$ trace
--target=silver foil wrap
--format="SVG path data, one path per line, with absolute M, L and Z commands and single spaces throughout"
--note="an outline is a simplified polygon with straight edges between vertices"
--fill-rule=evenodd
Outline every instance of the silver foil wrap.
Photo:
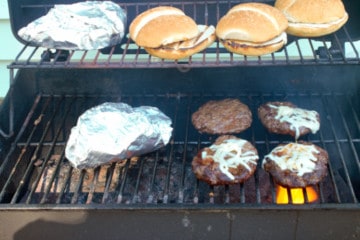
M 124 35 L 127 18 L 126 13 L 120 6 L 110 1 L 87 1 L 73 4 L 59 4 L 50 9 L 47 14 L 35 20 L 19 30 L 18 34 L 23 40 L 37 46 L 55 49 L 78 50 L 93 50 L 115 45 L 121 42 Z
M 151 152 L 165 146 L 169 141 L 173 130 L 171 126 L 172 120 L 168 117 L 157 108 L 149 106 L 142 106 L 134 108 L 124 103 L 115 103 L 107 102 L 87 110 L 78 118 L 77 125 L 72 128 L 65 150 L 65 156 L 73 166 L 80 169 L 87 168 L 93 168 L 114 161 L 118 161 Z

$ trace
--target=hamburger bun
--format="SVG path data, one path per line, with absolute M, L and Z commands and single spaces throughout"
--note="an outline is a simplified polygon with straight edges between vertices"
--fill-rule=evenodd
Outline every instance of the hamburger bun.
M 270 53 L 278 50 L 286 44 L 287 38 L 285 31 L 288 25 L 288 21 L 282 12 L 275 8 L 269 5 L 261 3 L 243 3 L 235 6 L 228 11 L 227 14 L 220 19 L 216 27 L 216 34 L 220 41 L 226 49 L 232 52 L 244 55 L 248 55 L 257 56 Z
M 277 0 L 275 3 L 275 7 L 282 11 L 288 19 L 289 25 L 286 31 L 289 34 L 301 37 L 317 37 L 326 35 L 334 32 L 341 28 L 348 20 L 348 15 L 341 0 Z
M 185 15 L 185 13 L 180 9 L 168 6 L 160 6 L 148 10 L 142 13 L 135 18 L 130 25 L 129 29 L 130 37 L 138 46 L 142 47 L 150 54 L 157 57 L 167 59 L 171 59 L 175 60 L 187 57 L 201 51 L 211 45 L 215 40 L 215 28 L 212 26 L 197 25 L 193 19 Z

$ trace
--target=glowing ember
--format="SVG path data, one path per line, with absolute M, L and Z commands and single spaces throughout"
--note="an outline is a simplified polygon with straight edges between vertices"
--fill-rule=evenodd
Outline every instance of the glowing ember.
M 303 192 L 303 188 L 290 188 L 291 197 L 293 205 L 294 204 L 304 204 L 305 202 L 304 194 Z M 276 199 L 276 203 L 279 204 L 287 204 L 289 203 L 288 192 L 287 188 L 278 185 L 277 188 Z M 310 203 L 315 202 L 318 198 L 317 194 L 314 188 L 310 186 L 308 186 L 304 189 L 306 190 L 307 200 Z

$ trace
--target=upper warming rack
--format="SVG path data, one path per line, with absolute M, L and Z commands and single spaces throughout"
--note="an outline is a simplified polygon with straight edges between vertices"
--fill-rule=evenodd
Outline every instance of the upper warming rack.
M 143 49 L 136 46 L 132 40 L 128 38 L 128 28 L 124 39 L 121 44 L 105 49 L 94 51 L 70 51 L 40 48 L 29 45 L 17 37 L 17 30 L 26 24 L 18 15 L 22 13 L 28 20 L 32 20 L 46 13 L 54 5 L 48 4 L 23 4 L 17 7 L 9 8 L 14 12 L 10 12 L 14 35 L 25 45 L 8 68 L 23 68 L 156 68 L 173 67 L 180 68 L 247 66 L 286 65 L 341 64 L 359 64 L 360 60 L 359 54 L 360 46 L 351 27 L 352 17 L 344 27 L 335 33 L 324 37 L 316 38 L 300 38 L 288 36 L 288 44 L 278 52 L 258 57 L 252 57 L 234 54 L 230 53 L 217 41 L 204 51 L 187 58 L 176 61 L 160 59 L 149 55 Z M 219 19 L 233 6 L 243 1 L 193 1 L 171 2 L 122 2 L 118 4 L 127 11 L 128 19 L 127 26 L 140 13 L 150 8 L 160 5 L 170 5 L 183 9 L 186 14 L 200 24 L 216 25 Z M 274 1 L 265 2 L 270 4 Z

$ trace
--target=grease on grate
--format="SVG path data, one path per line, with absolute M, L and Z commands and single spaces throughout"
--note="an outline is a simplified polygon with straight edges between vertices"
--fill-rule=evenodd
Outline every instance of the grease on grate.
M 57 177 L 52 182 L 52 179 L 57 170 L 56 166 L 57 166 L 59 160 L 59 156 L 57 157 L 55 156 L 47 163 L 45 167 L 39 183 L 36 188 L 35 192 L 44 192 L 47 187 L 51 184 L 50 192 L 57 193 L 61 192 L 62 188 L 67 184 L 67 191 L 72 192 L 76 191 L 77 185 L 82 177 L 81 192 L 89 192 L 91 188 L 95 188 L 95 191 L 100 192 L 105 191 L 105 187 L 107 179 L 108 172 L 111 165 L 109 164 L 97 169 L 87 169 L 83 171 L 72 168 L 69 162 L 61 163 L 58 172 Z M 116 167 L 114 172 L 109 190 L 114 190 L 119 176 L 120 168 Z M 95 171 L 98 171 L 97 178 L 98 179 L 94 180 L 95 176 Z M 67 176 L 71 171 L 71 175 L 68 181 L 65 181 L 69 178 Z M 118 166 L 122 166 L 126 163 L 122 163 Z

